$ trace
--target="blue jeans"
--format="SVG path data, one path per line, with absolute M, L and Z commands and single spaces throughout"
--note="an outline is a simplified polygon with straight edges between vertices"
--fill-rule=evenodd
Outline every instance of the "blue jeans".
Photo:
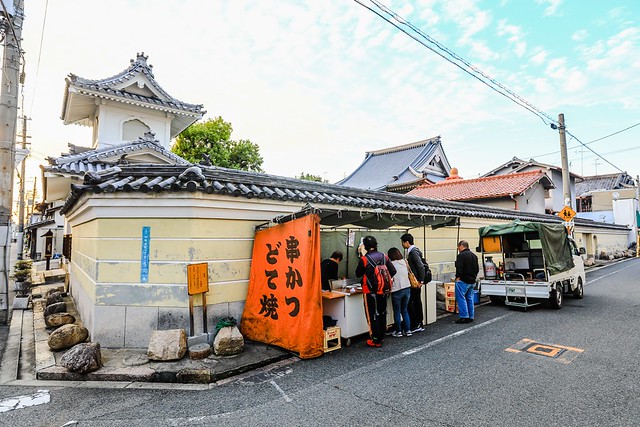
M 408 311 L 408 307 L 411 288 L 405 288 L 391 293 L 392 301 L 392 305 L 394 313 L 395 330 L 398 332 L 405 332 L 409 331 L 410 325 L 410 321 Z M 402 324 L 401 321 L 401 316 L 402 318 Z
M 473 289 L 476 284 L 468 284 L 464 282 L 460 281 L 455 281 L 455 293 L 456 301 L 458 305 L 459 317 L 464 318 L 474 319 L 474 296 Z

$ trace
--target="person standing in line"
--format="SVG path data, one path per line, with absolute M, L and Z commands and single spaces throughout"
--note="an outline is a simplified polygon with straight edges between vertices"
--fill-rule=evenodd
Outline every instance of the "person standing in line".
M 331 291 L 331 285 L 330 280 L 338 280 L 338 264 L 343 260 L 343 255 L 341 251 L 334 251 L 330 258 L 326 259 L 321 262 L 321 278 L 322 290 Z
M 391 297 L 394 314 L 394 329 L 390 336 L 396 337 L 411 336 L 412 334 L 410 328 L 410 318 L 408 312 L 408 307 L 411 287 L 408 275 L 408 265 L 402 254 L 398 248 L 394 247 L 388 250 L 388 256 L 396 269 L 396 274 L 393 278 L 393 283 L 391 293 Z
M 471 323 L 474 319 L 474 304 L 473 291 L 479 270 L 478 258 L 469 248 L 468 241 L 462 240 L 457 244 L 458 254 L 455 263 L 456 270 L 455 289 L 455 295 L 458 306 L 459 314 L 459 318 L 454 322 L 460 324 Z
M 362 278 L 362 289 L 364 296 L 365 313 L 370 331 L 370 338 L 365 343 L 371 347 L 381 347 L 383 342 L 386 330 L 386 317 L 387 295 L 376 294 L 377 286 L 377 282 L 375 278 L 375 266 L 385 264 L 392 278 L 396 273 L 396 269 L 387 256 L 377 250 L 377 240 L 372 236 L 366 236 L 363 240 L 363 251 L 367 251 L 360 257 L 355 273 L 357 277 Z
M 414 239 L 411 234 L 407 233 L 401 236 L 402 247 L 407 250 L 407 261 L 411 270 L 416 278 L 420 283 L 424 284 L 425 274 L 425 268 L 422 260 L 423 256 L 420 250 L 414 244 Z M 413 333 L 424 331 L 423 318 L 424 320 L 423 307 L 421 299 L 421 288 L 410 288 L 410 296 L 408 308 L 409 317 L 411 321 L 410 331 Z

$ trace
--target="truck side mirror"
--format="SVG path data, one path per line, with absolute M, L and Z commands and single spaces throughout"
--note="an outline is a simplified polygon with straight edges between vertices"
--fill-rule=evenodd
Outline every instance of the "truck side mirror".
M 586 249 L 584 247 L 580 247 L 579 249 L 579 253 L 582 255 L 586 254 Z

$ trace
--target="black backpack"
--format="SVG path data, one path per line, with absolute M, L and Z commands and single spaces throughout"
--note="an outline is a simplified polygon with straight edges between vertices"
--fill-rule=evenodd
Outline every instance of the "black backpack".
M 417 247 L 413 250 L 416 250 L 423 265 L 424 266 L 425 274 L 423 283 L 425 284 L 429 283 L 432 279 L 432 273 L 429 267 L 428 263 L 420 250 Z

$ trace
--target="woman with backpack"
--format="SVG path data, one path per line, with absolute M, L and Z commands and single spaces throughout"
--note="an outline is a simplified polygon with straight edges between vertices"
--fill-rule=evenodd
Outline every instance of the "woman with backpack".
M 393 279 L 393 284 L 391 292 L 391 297 L 394 315 L 394 329 L 390 336 L 396 337 L 409 336 L 413 335 L 410 329 L 410 318 L 408 313 L 408 309 L 411 285 L 410 282 L 407 262 L 398 248 L 394 247 L 387 252 L 389 258 L 392 262 L 397 272 Z
M 357 277 L 361 279 L 366 318 L 369 325 L 370 337 L 366 342 L 369 347 L 381 347 L 386 331 L 386 314 L 387 297 L 386 292 L 390 291 L 391 287 L 391 278 L 396 274 L 396 270 L 390 259 L 383 253 L 377 251 L 377 240 L 372 236 L 366 236 L 362 243 L 364 255 L 360 257 L 355 273 Z

